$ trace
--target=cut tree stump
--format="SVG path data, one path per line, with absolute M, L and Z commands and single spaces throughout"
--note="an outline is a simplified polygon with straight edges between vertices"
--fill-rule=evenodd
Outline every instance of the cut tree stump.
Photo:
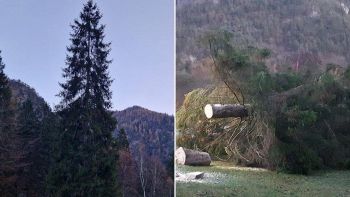
M 175 155 L 176 163 L 184 165 L 201 166 L 210 166 L 211 160 L 211 158 L 209 154 L 205 152 L 197 151 L 181 147 L 176 150 Z
M 249 105 L 229 104 L 223 104 L 225 105 L 219 104 L 207 104 L 204 109 L 205 114 L 208 119 L 213 118 L 219 118 L 238 117 L 242 117 L 240 118 L 246 117 L 249 115 L 249 111 L 248 109 Z

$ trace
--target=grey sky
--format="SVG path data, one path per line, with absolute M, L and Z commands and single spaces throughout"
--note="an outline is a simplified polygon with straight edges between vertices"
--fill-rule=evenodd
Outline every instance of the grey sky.
M 139 105 L 155 111 L 174 114 L 173 107 L 174 99 L 173 38 L 174 27 L 173 22 L 173 0 L 95 0 L 103 14 L 102 24 L 106 24 L 106 41 L 112 41 L 112 50 L 109 57 L 114 60 L 110 67 L 110 74 L 115 80 L 112 86 L 113 96 L 112 100 L 114 108 L 120 110 L 135 105 Z M 70 24 L 78 17 L 83 5 L 87 1 L 62 0 L 58 1 L 50 0 L 0 0 L 0 48 L 6 67 L 5 71 L 12 79 L 19 79 L 32 87 L 52 106 L 58 103 L 60 98 L 55 96 L 60 90 L 58 83 L 63 81 L 61 76 L 66 54 L 66 48 L 69 44 Z

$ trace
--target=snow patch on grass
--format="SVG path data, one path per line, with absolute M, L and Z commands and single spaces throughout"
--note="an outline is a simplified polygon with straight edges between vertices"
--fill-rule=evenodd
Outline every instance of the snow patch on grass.
M 180 172 L 177 170 L 176 182 L 180 182 L 187 183 L 191 182 L 192 183 L 197 183 L 216 184 L 224 184 L 226 179 L 228 178 L 228 176 L 224 174 L 216 172 L 204 172 L 204 174 L 203 178 L 197 179 L 193 179 L 193 177 L 187 175 L 189 174 L 187 173 Z

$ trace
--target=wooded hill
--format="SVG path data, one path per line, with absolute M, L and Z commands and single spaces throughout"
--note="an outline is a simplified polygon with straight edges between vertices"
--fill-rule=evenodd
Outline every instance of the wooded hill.
M 116 137 L 120 134 L 121 130 L 125 131 L 129 144 L 130 153 L 131 158 L 129 163 L 124 162 L 126 157 L 122 154 L 120 159 L 121 165 L 125 164 L 125 179 L 127 182 L 127 190 L 125 194 L 133 196 L 133 191 L 135 191 L 138 196 L 144 189 L 146 196 L 165 196 L 173 193 L 173 189 L 174 173 L 173 169 L 174 163 L 174 139 L 173 135 L 174 125 L 174 117 L 166 114 L 155 112 L 138 106 L 134 106 L 124 110 L 114 112 L 114 116 L 118 121 L 117 127 L 114 133 Z M 139 186 L 140 172 L 143 172 L 144 180 L 143 188 Z M 128 180 L 137 180 L 133 182 L 128 182 Z
M 152 189 L 157 188 L 157 194 L 167 194 L 172 193 L 173 183 L 173 139 L 174 117 L 166 114 L 154 112 L 138 106 L 134 106 L 121 111 L 114 111 L 114 116 L 118 121 L 117 127 L 113 135 L 117 139 L 121 129 L 125 129 L 127 135 L 128 145 L 131 152 L 131 157 L 124 151 L 120 151 L 120 171 L 118 177 L 129 181 L 120 180 L 128 186 L 121 191 L 136 196 L 141 195 L 142 191 L 139 181 L 139 170 L 140 154 L 147 163 L 144 165 L 145 177 L 149 181 L 146 187 L 146 194 L 153 195 Z M 35 90 L 25 83 L 18 80 L 9 80 L 9 84 L 12 94 L 13 99 L 17 100 L 18 109 L 16 113 L 21 114 L 21 108 L 25 103 L 29 101 L 35 114 L 32 121 L 41 121 L 41 123 L 37 122 L 38 125 L 48 125 L 48 129 L 52 129 L 54 125 L 49 126 L 49 121 L 53 121 L 48 116 L 53 116 L 57 118 L 48 106 L 43 98 L 39 96 Z M 22 177 L 23 185 L 19 185 L 22 189 L 27 190 L 29 186 L 34 187 L 30 189 L 36 191 L 44 188 L 35 188 L 39 184 L 36 179 L 32 179 L 33 185 L 28 185 L 27 177 Z M 27 147 L 30 155 L 39 155 L 43 154 L 41 148 L 43 147 L 35 146 Z M 34 136 L 42 141 L 47 135 L 41 132 L 49 132 L 43 128 L 35 130 Z M 124 173 L 121 168 L 126 165 L 129 165 Z M 43 171 L 38 175 L 45 176 L 45 168 L 42 168 Z M 37 169 L 38 165 L 34 167 L 26 163 L 31 169 Z M 153 180 L 156 176 L 158 183 L 154 185 Z M 36 165 L 38 161 L 27 161 Z M 36 171 L 32 171 L 29 173 L 36 173 Z M 152 171 L 156 168 L 156 172 Z M 31 143 L 28 141 L 25 143 Z
M 12 96 L 17 100 L 18 104 L 19 105 L 20 105 L 28 100 L 30 100 L 33 106 L 33 109 L 38 112 L 39 114 L 37 115 L 43 116 L 39 113 L 42 112 L 46 110 L 48 105 L 44 99 L 40 96 L 38 94 L 34 89 L 25 83 L 19 80 L 9 80 L 9 86 L 12 92 Z
M 145 146 L 144 148 L 146 153 L 150 156 L 154 156 L 158 157 L 164 164 L 169 165 L 173 158 L 173 141 L 174 117 L 166 114 L 155 112 L 138 106 L 134 106 L 123 110 L 114 112 L 114 115 L 118 121 L 117 128 L 114 135 L 117 135 L 120 129 L 124 129 L 128 137 L 130 148 L 132 152 L 138 151 L 137 147 L 141 144 Z
M 271 70 L 284 71 L 298 63 L 300 69 L 306 70 L 310 69 L 314 71 L 319 69 L 324 70 L 326 64 L 332 63 L 347 67 L 350 57 L 348 52 L 350 41 L 350 17 L 349 12 L 350 0 L 313 0 L 309 1 L 299 0 L 264 0 L 260 1 L 252 0 L 211 0 L 195 1 L 177 0 L 177 12 L 176 16 L 177 22 L 176 34 L 177 40 L 177 105 L 181 104 L 184 94 L 197 87 L 204 87 L 212 82 L 209 65 L 213 63 L 208 59 L 209 47 L 203 43 L 203 38 L 210 32 L 221 30 L 232 32 L 232 42 L 235 46 L 244 48 L 250 46 L 261 48 L 268 48 L 271 52 L 271 56 L 266 62 L 267 67 Z

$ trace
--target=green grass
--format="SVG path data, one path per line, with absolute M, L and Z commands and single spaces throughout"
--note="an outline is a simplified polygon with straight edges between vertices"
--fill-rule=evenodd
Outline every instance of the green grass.
M 231 166 L 227 163 L 221 162 L 213 162 L 211 167 L 200 167 L 178 166 L 177 169 L 180 172 L 186 172 L 199 171 L 209 173 L 219 174 L 218 182 L 203 183 L 189 182 L 185 183 L 181 182 L 177 182 L 176 187 L 176 196 L 183 197 L 191 197 L 202 196 L 209 197 L 213 196 L 217 197 L 230 196 L 266 196 L 270 197 L 279 196 L 298 196 L 327 197 L 346 196 L 350 197 L 350 171 L 334 171 L 318 172 L 310 176 L 294 175 L 274 172 L 261 169 L 259 170 L 248 168 L 242 168 Z

